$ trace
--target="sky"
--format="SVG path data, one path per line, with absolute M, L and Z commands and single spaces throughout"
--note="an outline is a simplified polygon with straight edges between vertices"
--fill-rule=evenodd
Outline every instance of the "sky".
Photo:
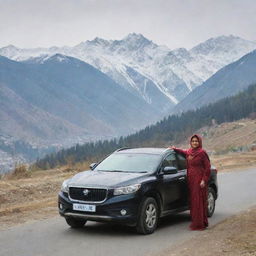
M 23 48 L 62 46 L 66 45 L 73 46 L 78 44 L 83 41 L 92 40 L 96 37 L 107 39 L 119 40 L 131 33 L 141 33 L 147 38 L 160 45 L 165 45 L 172 49 L 182 47 L 189 49 L 201 42 L 213 37 L 230 34 L 254 41 L 256 40 L 256 0 L 0 0 L 0 48 L 11 44 Z

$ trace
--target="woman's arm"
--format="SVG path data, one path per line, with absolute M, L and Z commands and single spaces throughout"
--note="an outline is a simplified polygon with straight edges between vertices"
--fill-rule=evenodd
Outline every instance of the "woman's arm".
M 178 153 L 180 153 L 186 156 L 188 155 L 187 150 L 182 150 L 184 149 L 177 148 L 173 146 L 171 147 L 169 147 Z
M 205 152 L 204 151 L 202 157 L 204 168 L 204 172 L 202 180 L 204 180 L 205 184 L 207 184 L 209 180 L 211 172 L 211 166 L 209 157 L 207 153 Z

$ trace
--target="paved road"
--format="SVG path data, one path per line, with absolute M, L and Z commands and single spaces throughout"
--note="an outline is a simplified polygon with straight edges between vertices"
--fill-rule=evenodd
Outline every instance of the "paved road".
M 5 231 L 0 232 L 0 256 L 47 256 L 84 255 L 89 256 L 130 255 L 139 256 L 154 254 L 162 250 L 170 247 L 176 243 L 181 242 L 198 234 L 198 230 L 194 232 L 188 231 L 189 219 L 189 214 L 186 212 L 178 215 L 165 218 L 161 221 L 160 226 L 154 234 L 146 236 L 136 234 L 132 228 L 92 222 L 88 222 L 84 228 L 80 230 L 74 230 L 68 227 L 62 218 L 56 217 L 46 220 L 40 221 L 11 228 Z M 256 204 L 256 169 L 250 169 L 243 171 L 226 173 L 222 173 L 218 175 L 219 189 L 219 198 L 217 202 L 215 214 L 209 220 L 210 226 L 215 224 L 230 216 Z

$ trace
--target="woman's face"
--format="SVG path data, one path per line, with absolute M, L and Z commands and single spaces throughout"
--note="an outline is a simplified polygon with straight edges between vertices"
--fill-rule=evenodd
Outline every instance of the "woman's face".
M 196 148 L 199 147 L 199 141 L 197 137 L 193 137 L 191 140 L 191 146 L 192 148 Z

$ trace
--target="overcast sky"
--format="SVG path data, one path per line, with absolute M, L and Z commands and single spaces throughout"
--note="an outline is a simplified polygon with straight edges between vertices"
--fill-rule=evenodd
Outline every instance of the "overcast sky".
M 149 39 L 160 45 L 166 45 L 171 48 L 183 47 L 190 48 L 199 43 L 213 37 L 233 34 L 249 40 L 256 40 L 256 0 L 0 0 L 0 47 L 12 44 L 18 47 L 26 48 L 42 46 L 47 47 L 55 45 L 58 46 L 68 45 L 72 46 L 84 41 L 93 39 L 99 37 L 106 39 L 121 39 L 128 34 L 133 32 L 140 33 Z

